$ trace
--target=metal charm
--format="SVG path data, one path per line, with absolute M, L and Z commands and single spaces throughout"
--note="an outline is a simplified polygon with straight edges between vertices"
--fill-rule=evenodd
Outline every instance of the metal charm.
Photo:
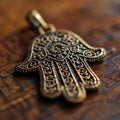
M 96 48 L 92 47 L 85 42 L 84 40 L 74 33 L 70 32 L 71 31 L 61 30 L 55 31 L 55 28 L 51 25 L 46 24 L 38 12 L 34 10 L 29 15 L 28 14 L 30 23 L 34 24 L 34 26 L 38 27 L 39 31 L 40 31 L 41 35 L 34 39 L 31 45 L 29 53 L 27 59 L 16 67 L 19 71 L 23 72 L 27 72 L 31 71 L 38 70 L 40 75 L 41 93 L 45 96 L 49 98 L 55 98 L 63 94 L 68 101 L 70 102 L 77 103 L 83 101 L 86 97 L 86 89 L 89 90 L 93 90 L 97 89 L 100 84 L 100 80 L 97 76 L 88 65 L 87 61 L 92 62 L 98 61 L 102 60 L 105 56 L 106 52 L 104 48 Z

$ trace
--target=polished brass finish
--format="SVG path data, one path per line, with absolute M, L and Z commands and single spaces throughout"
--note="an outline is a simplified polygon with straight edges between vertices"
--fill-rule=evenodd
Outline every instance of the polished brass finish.
M 88 65 L 87 61 L 92 62 L 98 61 L 102 60 L 105 56 L 106 52 L 104 48 L 96 48 L 92 47 L 85 42 L 84 40 L 74 33 L 69 31 L 63 30 L 57 30 L 57 31 L 48 25 L 36 11 L 32 11 L 31 14 L 29 12 L 29 16 L 33 16 L 28 19 L 35 25 L 34 22 L 38 21 L 37 26 L 38 27 L 39 27 L 41 35 L 34 39 L 31 45 L 30 50 L 28 56 L 25 61 L 21 63 L 16 67 L 18 71 L 27 72 L 37 70 L 38 70 L 40 75 L 41 93 L 45 96 L 49 98 L 55 98 L 63 94 L 68 101 L 70 102 L 77 103 L 83 101 L 86 97 L 86 89 L 89 90 L 93 90 L 98 89 L 98 88 L 100 84 L 100 80 L 97 76 Z M 36 18 L 35 20 L 31 19 L 32 18 Z M 49 30 L 47 29 L 50 28 Z

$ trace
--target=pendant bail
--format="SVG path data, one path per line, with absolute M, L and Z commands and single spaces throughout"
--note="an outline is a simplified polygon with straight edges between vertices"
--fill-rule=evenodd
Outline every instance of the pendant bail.
M 40 14 L 37 10 L 33 10 L 31 11 L 27 14 L 27 18 L 28 22 L 35 26 L 36 27 L 41 27 L 45 30 L 46 30 L 50 27 L 48 25 Z
M 51 24 L 47 24 L 41 15 L 37 10 L 33 10 L 29 12 L 26 17 L 29 23 L 33 25 L 33 26 L 38 28 L 38 31 L 42 34 L 43 34 L 48 31 L 56 31 L 55 27 L 53 27 L 55 26 Z

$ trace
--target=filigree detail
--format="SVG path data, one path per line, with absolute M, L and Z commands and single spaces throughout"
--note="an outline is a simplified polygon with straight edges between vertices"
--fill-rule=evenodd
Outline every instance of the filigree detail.
M 71 32 L 65 31 L 59 31 L 55 32 L 49 32 L 45 34 L 41 35 L 33 40 L 32 46 L 31 46 L 29 54 L 26 60 L 17 66 L 17 70 L 25 72 L 32 71 L 38 69 L 40 74 L 41 87 L 41 91 L 43 95 L 49 98 L 55 98 L 62 94 L 63 93 L 66 99 L 71 102 L 80 102 L 84 100 L 86 96 L 86 90 L 84 89 L 92 90 L 97 89 L 100 84 L 100 80 L 99 79 L 89 66 L 87 62 L 87 61 L 92 62 L 101 60 L 105 57 L 106 51 L 102 48 L 94 48 L 89 45 L 81 38 L 75 34 Z

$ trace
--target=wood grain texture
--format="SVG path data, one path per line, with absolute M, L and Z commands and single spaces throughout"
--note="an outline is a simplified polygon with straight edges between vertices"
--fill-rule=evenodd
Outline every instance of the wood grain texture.
M 78 0 L 74 1 L 64 0 L 58 0 L 60 1 L 52 0 L 53 1 L 47 0 L 15 0 L 12 2 L 9 0 L 0 0 L 0 27 L 1 25 L 0 34 L 0 120 L 65 120 L 120 120 L 120 0 L 83 0 L 85 1 Z M 102 83 L 100 87 L 98 92 L 93 94 L 89 94 L 85 102 L 78 104 L 71 104 L 65 101 L 63 97 L 53 100 L 46 99 L 42 97 L 39 91 L 39 76 L 37 72 L 25 74 L 13 72 L 14 66 L 25 58 L 29 44 L 32 39 L 37 36 L 37 33 L 27 26 L 27 24 L 24 19 L 25 14 L 32 9 L 38 9 L 48 22 L 54 24 L 58 28 L 67 29 L 77 33 L 80 35 L 88 42 L 92 45 L 106 48 L 108 53 L 106 57 L 103 62 L 99 63 L 93 64 L 91 66 L 95 72 L 100 78 Z

